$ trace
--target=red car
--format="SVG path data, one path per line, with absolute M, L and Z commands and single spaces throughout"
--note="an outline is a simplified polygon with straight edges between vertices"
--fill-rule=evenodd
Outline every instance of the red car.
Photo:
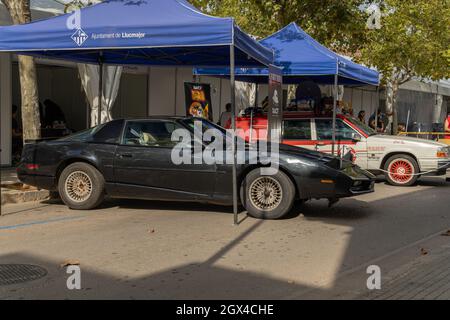
M 445 175 L 450 166 L 450 148 L 443 144 L 433 141 L 409 137 L 384 135 L 378 134 L 368 126 L 349 116 L 338 114 L 336 121 L 336 141 L 335 150 L 337 155 L 351 155 L 352 161 L 362 168 L 376 174 L 383 173 L 390 184 L 401 186 L 413 185 L 421 175 Z M 282 135 L 282 143 L 328 153 L 332 153 L 333 134 L 332 115 L 316 115 L 312 112 L 285 112 L 283 116 Z M 261 113 L 251 118 L 254 125 L 250 126 L 251 116 L 237 117 L 236 122 L 237 129 L 242 129 L 236 133 L 246 140 L 254 142 L 260 139 L 267 139 L 267 116 Z M 250 135 L 250 127 L 254 129 Z

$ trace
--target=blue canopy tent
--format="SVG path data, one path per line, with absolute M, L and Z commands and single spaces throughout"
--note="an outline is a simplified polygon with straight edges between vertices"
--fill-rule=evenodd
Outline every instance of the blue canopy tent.
M 76 20 L 75 14 L 67 14 L 26 24 L 0 28 L 0 51 L 11 51 L 19 53 L 57 59 L 62 59 L 85 63 L 93 63 L 122 64 L 216 66 L 229 66 L 229 46 L 235 46 L 235 66 L 263 66 L 272 63 L 273 52 L 259 44 L 239 29 L 232 18 L 221 18 L 205 15 L 185 0 L 107 0 L 99 4 L 79 10 L 79 24 Z
M 351 86 L 370 85 L 379 86 L 379 73 L 376 71 L 355 63 L 339 55 L 320 44 L 310 36 L 295 23 L 291 23 L 279 31 L 260 41 L 260 43 L 266 47 L 274 50 L 275 56 L 275 64 L 283 69 L 283 83 L 288 84 L 296 84 L 306 80 L 311 80 L 319 84 L 334 84 L 336 96 L 337 94 L 337 85 L 346 85 Z M 255 83 L 266 83 L 268 75 L 268 68 L 247 68 L 237 68 L 235 72 L 237 80 Z M 230 68 L 197 68 L 193 72 L 198 75 L 203 75 L 223 77 L 228 77 L 230 74 Z M 336 104 L 337 96 L 334 100 L 333 125 L 333 154 L 334 154 L 336 119 Z
M 77 12 L 21 25 L 0 27 L 0 52 L 14 52 L 21 54 L 86 63 L 100 64 L 99 97 L 103 98 L 102 87 L 103 64 L 132 64 L 176 66 L 228 66 L 234 71 L 235 67 L 246 67 L 267 66 L 273 62 L 273 52 L 259 44 L 239 29 L 233 18 L 219 18 L 204 14 L 184 0 L 107 0 L 99 4 L 82 9 Z M 237 224 L 237 192 L 236 165 L 234 160 L 233 171 L 233 187 L 235 222 Z M 233 116 L 235 112 L 234 75 L 231 71 L 231 99 Z M 235 144 L 233 148 L 236 161 Z
M 275 54 L 275 64 L 283 69 L 283 83 L 288 84 L 296 84 L 303 80 L 308 79 L 320 84 L 334 84 L 337 75 L 339 85 L 372 85 L 377 86 L 379 83 L 379 73 L 376 71 L 355 63 L 339 55 L 320 44 L 303 30 L 295 23 L 291 23 L 282 29 L 260 41 L 262 45 L 273 50 Z M 257 83 L 267 83 L 268 72 L 268 68 L 252 68 L 247 67 L 236 69 L 236 79 L 242 81 Z M 193 71 L 199 75 L 224 76 L 229 76 L 230 72 L 230 68 L 197 68 Z

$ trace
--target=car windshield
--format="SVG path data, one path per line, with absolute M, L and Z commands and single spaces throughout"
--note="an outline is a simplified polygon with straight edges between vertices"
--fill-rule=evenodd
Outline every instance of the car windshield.
M 367 125 L 354 118 L 350 117 L 346 117 L 346 119 L 354 125 L 356 126 L 367 135 L 369 136 L 376 135 L 377 133 L 377 132 Z
M 212 129 L 217 131 L 218 132 L 223 135 L 224 141 L 226 141 L 227 145 L 231 147 L 232 141 L 232 137 L 230 133 L 225 129 L 224 128 L 217 125 L 212 122 L 205 119 L 199 118 L 189 117 L 191 118 L 186 118 L 180 121 L 185 125 L 188 126 L 192 131 L 194 130 L 195 122 L 197 121 L 201 121 L 202 123 L 202 132 L 204 133 L 208 130 Z M 204 141 L 205 144 L 209 144 L 211 142 Z M 239 137 L 236 138 L 240 139 Z

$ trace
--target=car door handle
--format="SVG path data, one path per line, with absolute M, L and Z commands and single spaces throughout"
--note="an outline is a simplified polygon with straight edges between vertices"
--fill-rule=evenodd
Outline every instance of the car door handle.
M 128 153 L 123 153 L 125 154 L 119 154 L 119 157 L 122 158 L 132 158 L 132 154 Z

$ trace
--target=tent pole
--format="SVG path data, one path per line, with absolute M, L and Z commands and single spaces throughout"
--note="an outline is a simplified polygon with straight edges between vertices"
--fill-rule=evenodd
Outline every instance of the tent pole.
M 336 119 L 337 107 L 338 91 L 337 93 L 338 85 L 338 76 L 337 71 L 334 77 L 334 88 L 333 107 L 333 111 L 332 130 L 332 154 L 334 157 L 335 153 L 336 135 Z
M 99 64 L 99 88 L 98 92 L 99 94 L 98 102 L 99 100 L 98 107 L 98 115 L 97 124 L 100 125 L 101 123 L 102 99 L 103 101 L 103 59 L 103 52 L 100 51 Z
M 374 114 L 375 114 L 375 120 L 374 118 L 375 122 L 375 129 L 374 129 L 377 133 L 378 129 L 378 116 L 379 102 L 380 98 L 379 100 L 379 86 L 377 86 L 377 99 L 378 99 L 376 107 Z M 370 126 L 370 123 L 369 124 Z
M 236 115 L 235 92 L 235 56 L 234 45 L 230 45 L 230 79 L 231 115 L 231 120 L 233 133 L 232 134 L 232 147 L 233 159 L 232 172 L 233 194 L 233 205 L 234 221 L 234 225 L 238 225 L 238 209 L 237 196 L 238 198 L 237 189 L 237 180 L 236 159 L 237 161 L 236 152 Z
M 257 82 L 255 85 L 255 96 L 254 107 L 256 108 L 258 105 L 258 92 L 259 86 Z

